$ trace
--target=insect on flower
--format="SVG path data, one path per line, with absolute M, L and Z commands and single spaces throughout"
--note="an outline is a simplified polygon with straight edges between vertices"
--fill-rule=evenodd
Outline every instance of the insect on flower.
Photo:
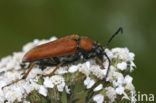
M 25 54 L 22 61 L 23 63 L 27 62 L 31 62 L 27 71 L 21 79 L 18 79 L 7 85 L 3 87 L 3 88 L 11 85 L 21 80 L 26 79 L 29 73 L 35 65 L 38 65 L 42 67 L 51 66 L 56 66 L 56 68 L 49 74 L 44 74 L 41 76 L 45 77 L 54 75 L 55 71 L 61 66 L 81 59 L 85 59 L 96 58 L 96 59 L 100 66 L 104 69 L 103 62 L 103 55 L 108 59 L 109 63 L 107 72 L 105 78 L 107 78 L 111 62 L 105 51 L 112 39 L 120 32 L 122 33 L 123 31 L 121 27 L 112 35 L 112 36 L 108 41 L 104 47 L 100 44 L 98 42 L 94 42 L 94 41 L 87 37 L 81 37 L 77 35 L 72 35 L 61 38 L 57 40 L 53 41 L 37 46 L 29 51 Z M 81 58 L 82 57 L 84 58 Z

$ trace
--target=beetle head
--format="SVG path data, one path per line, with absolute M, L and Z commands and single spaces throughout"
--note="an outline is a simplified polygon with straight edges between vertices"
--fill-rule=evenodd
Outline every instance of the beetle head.
M 93 49 L 97 57 L 99 57 L 101 60 L 103 58 L 103 54 L 104 50 L 101 44 L 96 41 L 94 44 Z

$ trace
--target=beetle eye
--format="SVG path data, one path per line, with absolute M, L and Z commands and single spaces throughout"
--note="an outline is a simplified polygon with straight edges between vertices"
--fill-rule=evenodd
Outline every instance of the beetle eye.
M 102 46 L 100 46 L 96 49 L 96 53 L 99 55 L 102 55 L 103 54 L 103 50 Z

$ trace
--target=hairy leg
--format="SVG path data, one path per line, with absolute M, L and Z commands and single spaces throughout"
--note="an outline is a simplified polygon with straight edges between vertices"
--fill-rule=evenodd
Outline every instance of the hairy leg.
M 32 69 L 34 67 L 35 63 L 30 64 L 30 67 L 28 69 L 28 70 L 21 79 L 18 79 L 2 87 L 2 89 L 5 87 L 7 87 L 16 83 L 24 79 L 26 79 L 28 75 Z
M 102 60 L 100 58 L 96 57 L 96 59 L 98 63 L 102 68 L 103 70 L 104 68 L 104 66 Z
M 51 73 L 47 74 L 44 74 L 41 76 L 45 77 L 49 77 L 53 75 L 54 75 L 54 74 L 56 71 L 62 64 L 61 63 L 56 66 L 56 67 Z

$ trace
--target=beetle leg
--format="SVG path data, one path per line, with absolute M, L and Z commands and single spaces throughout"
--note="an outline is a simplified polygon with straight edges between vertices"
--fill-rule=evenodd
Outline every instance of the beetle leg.
M 98 80 L 94 85 L 88 92 L 86 97 L 86 101 L 88 101 L 90 97 L 92 97 L 94 93 L 95 92 L 91 92 L 101 83 L 106 86 L 109 82 L 106 81 L 106 79 L 108 76 L 109 71 L 110 69 L 111 61 L 107 54 L 104 52 L 104 54 L 108 60 L 109 63 L 107 71 L 106 76 L 103 83 L 103 80 Z M 101 59 L 98 57 L 96 57 L 97 60 L 100 65 L 103 66 L 102 68 L 104 68 L 103 64 Z
M 32 69 L 34 67 L 35 63 L 31 63 L 33 64 L 30 64 L 30 66 L 28 70 L 22 78 L 22 79 L 26 79 L 28 75 Z
M 9 86 L 18 82 L 22 80 L 27 78 L 28 75 L 32 69 L 34 67 L 35 63 L 31 63 L 33 64 L 30 64 L 30 66 L 28 70 L 21 79 L 18 79 L 2 87 L 2 89 L 5 87 Z
M 63 64 L 61 63 L 56 66 L 56 67 L 51 73 L 42 75 L 44 77 L 49 77 L 53 75 L 54 75 L 54 74 L 58 68 Z
M 59 58 L 57 57 L 55 57 L 53 58 L 56 63 L 59 64 L 60 62 Z
M 99 64 L 102 68 L 103 70 L 104 68 L 104 66 L 102 60 L 98 57 L 96 57 L 96 59 Z
M 108 76 L 109 71 L 110 69 L 111 61 L 107 54 L 104 52 L 104 54 L 108 60 L 109 63 L 106 75 L 105 79 L 105 81 Z

